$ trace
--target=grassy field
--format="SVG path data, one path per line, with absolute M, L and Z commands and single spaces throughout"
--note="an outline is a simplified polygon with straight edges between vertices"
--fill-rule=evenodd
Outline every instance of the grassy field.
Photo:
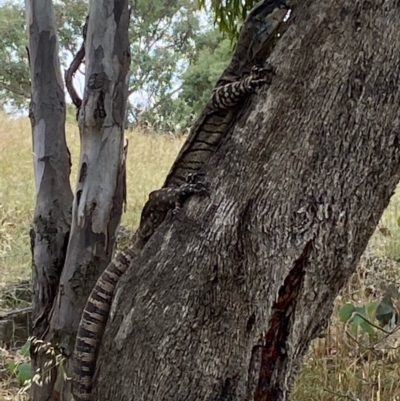
M 29 227 L 33 218 L 34 206 L 34 187 L 30 124 L 28 118 L 18 119 L 10 119 L 0 115 L 0 285 L 28 278 L 30 273 Z M 177 139 L 171 136 L 155 136 L 126 131 L 126 136 L 129 141 L 129 147 L 127 165 L 127 212 L 123 214 L 122 221 L 123 225 L 133 228 L 137 226 L 143 204 L 147 199 L 149 192 L 160 187 L 183 142 L 183 138 Z M 72 155 L 72 164 L 71 185 L 73 189 L 76 177 L 76 171 L 79 155 L 79 133 L 75 124 L 67 124 L 66 131 L 68 145 Z
M 372 326 L 373 330 L 369 332 L 344 323 L 339 320 L 339 309 L 348 301 L 357 306 L 366 305 L 370 314 L 366 316 L 376 323 L 370 312 L 381 295 L 378 283 L 398 280 L 399 268 L 396 260 L 400 259 L 400 229 L 397 222 L 400 212 L 400 191 L 396 192 L 379 226 L 357 271 L 337 299 L 334 313 L 325 337 L 314 341 L 305 364 L 298 378 L 293 399 L 297 401 L 320 400 L 358 400 L 385 401 L 400 400 L 399 336 L 397 330 L 389 333 Z M 30 126 L 28 118 L 12 119 L 0 114 L 0 287 L 30 277 L 29 227 L 32 220 L 34 205 L 34 189 Z M 172 137 L 147 135 L 136 132 L 126 132 L 130 143 L 127 165 L 128 196 L 127 213 L 123 214 L 122 224 L 132 228 L 137 226 L 140 212 L 149 192 L 160 186 L 183 141 Z M 20 387 L 13 375 L 7 373 L 7 365 L 10 360 L 16 361 L 25 359 L 17 352 L 0 349 L 0 401 L 18 399 L 15 394 Z M 79 141 L 79 136 L 75 124 L 67 124 L 67 140 L 73 159 L 72 181 L 75 181 Z

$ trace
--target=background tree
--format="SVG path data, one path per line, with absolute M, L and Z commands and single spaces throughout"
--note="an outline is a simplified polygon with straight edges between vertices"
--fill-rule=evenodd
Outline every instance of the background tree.
M 84 99 L 79 121 L 81 148 L 78 183 L 73 200 L 69 185 L 69 152 L 65 145 L 65 97 L 58 55 L 58 45 L 52 1 L 34 2 L 27 0 L 26 11 L 28 24 L 31 77 L 32 83 L 31 119 L 34 144 L 37 203 L 32 234 L 32 249 L 35 273 L 33 280 L 34 291 L 33 332 L 35 339 L 32 346 L 32 369 L 35 374 L 39 368 L 38 380 L 33 380 L 30 396 L 32 400 L 71 399 L 69 381 L 64 381 L 64 374 L 72 375 L 68 358 L 62 367 L 57 365 L 54 353 L 71 354 L 74 344 L 80 314 L 89 292 L 98 275 L 108 264 L 113 254 L 116 231 L 120 221 L 125 193 L 125 169 L 124 130 L 125 110 L 128 93 L 127 76 L 130 63 L 130 54 L 128 34 L 129 16 L 127 0 L 97 0 L 90 3 L 90 19 L 87 30 L 86 49 L 87 68 Z M 51 344 L 54 352 L 49 354 L 43 344 Z
M 33 334 L 38 341 L 37 346 L 52 340 L 52 332 L 48 338 L 51 309 L 58 293 L 60 276 L 65 262 L 68 240 L 70 235 L 72 194 L 69 182 L 70 166 L 70 157 L 65 138 L 65 106 L 64 91 L 58 54 L 58 45 L 52 1 L 48 0 L 41 3 L 26 1 L 26 16 L 29 23 L 28 28 L 29 48 L 32 86 L 31 91 L 30 116 L 31 117 L 36 191 L 36 207 L 31 232 L 31 240 L 33 280 Z M 32 386 L 32 399 L 50 399 L 57 377 L 57 371 L 54 367 L 55 361 L 52 355 L 48 356 L 43 352 L 34 352 L 33 346 L 31 350 L 32 362 L 32 373 L 36 374 L 38 369 L 44 369 L 46 363 L 50 362 L 49 373 L 46 382 L 41 377 L 42 387 L 38 387 L 36 381 Z
M 138 62 L 130 71 L 130 102 L 128 106 L 128 122 L 133 123 L 143 123 L 150 124 L 153 130 L 175 132 L 189 126 L 194 116 L 202 107 L 214 84 L 230 57 L 232 49 L 227 40 L 223 43 L 224 49 L 214 56 L 215 47 L 224 39 L 220 32 L 212 27 L 211 14 L 199 13 L 197 2 L 192 0 L 176 0 L 172 1 L 158 0 L 154 2 L 138 1 L 131 15 L 130 35 L 131 53 Z M 17 2 L 7 2 L 0 6 L 1 33 L 0 46 L 0 105 L 13 112 L 27 107 L 29 100 L 29 74 L 25 36 L 25 20 L 23 6 Z M 82 42 L 82 29 L 87 13 L 87 0 L 59 0 L 54 2 L 54 8 L 57 31 L 59 36 L 61 66 L 66 69 Z M 83 88 L 83 74 L 78 74 L 75 85 L 80 94 Z M 84 66 L 79 70 L 84 72 Z
M 198 37 L 196 52 L 190 64 L 182 76 L 183 84 L 179 99 L 185 102 L 191 109 L 194 114 L 200 113 L 206 103 L 211 96 L 211 92 L 216 82 L 232 56 L 232 45 L 230 40 L 224 37 L 218 29 L 214 29 L 206 32 L 202 35 Z
M 25 11 L 23 5 L 19 2 L 8 1 L 0 6 L 0 31 L 1 35 L 0 42 L 0 106 L 6 104 L 13 110 L 28 106 L 30 95 L 30 87 L 28 57 L 26 46 L 26 24 Z M 70 58 L 76 51 L 81 41 L 81 30 L 87 11 L 87 1 L 83 0 L 57 0 L 54 5 L 54 10 L 61 51 L 61 66 L 66 67 Z
M 230 40 L 224 37 L 218 29 L 211 29 L 198 34 L 196 38 L 195 47 L 192 51 L 187 67 L 180 77 L 181 83 L 176 85 L 180 92 L 172 99 L 162 98 L 152 107 L 142 113 L 139 120 L 149 121 L 152 127 L 157 130 L 163 132 L 175 132 L 190 127 L 193 122 L 195 117 L 201 112 L 209 98 L 216 82 L 232 56 L 232 44 Z
M 7 2 L 0 7 L 0 105 L 4 107 L 5 103 L 14 108 L 26 105 L 30 94 L 30 87 L 27 54 L 24 44 L 26 40 L 25 22 L 24 11 L 22 7 L 13 3 Z
M 159 0 L 155 2 L 137 1 L 131 16 L 130 40 L 132 54 L 138 62 L 131 68 L 129 94 L 137 94 L 131 98 L 128 117 L 131 122 L 137 121 L 138 115 L 137 110 L 146 112 L 141 120 L 148 120 L 155 129 L 163 129 L 181 123 L 184 115 L 196 113 L 185 103 L 185 110 L 178 113 L 182 108 L 182 100 L 176 107 L 164 109 L 162 106 L 171 102 L 179 93 L 182 86 L 182 74 L 192 62 L 198 51 L 197 41 L 202 49 L 204 30 L 209 30 L 211 26 L 208 20 L 203 18 L 206 23 L 200 23 L 197 3 L 192 0 L 171 1 Z M 3 58 L 0 69 L 0 93 L 1 101 L 14 111 L 19 108 L 27 106 L 29 97 L 29 75 L 27 55 L 25 47 L 25 23 L 24 10 L 21 4 L 16 2 L 8 2 L 0 6 L 0 19 L 4 22 L 1 29 L 3 34 L 0 43 L 0 53 Z M 87 0 L 57 0 L 54 4 L 56 23 L 59 37 L 61 65 L 66 68 L 82 42 L 82 29 L 87 11 Z M 82 89 L 81 78 L 77 87 L 79 93 Z M 212 89 L 214 82 L 210 82 L 208 90 Z

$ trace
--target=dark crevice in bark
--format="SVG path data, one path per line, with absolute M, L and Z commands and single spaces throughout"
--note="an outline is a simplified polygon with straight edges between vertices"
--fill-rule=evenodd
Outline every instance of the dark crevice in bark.
M 213 401 L 234 401 L 238 398 L 236 396 L 236 392 L 238 385 L 238 384 L 240 377 L 238 376 L 234 376 L 236 377 L 228 377 L 222 381 L 220 393 L 216 398 L 213 398 Z
M 277 361 L 285 358 L 286 342 L 290 332 L 291 316 L 295 308 L 305 273 L 305 267 L 313 246 L 313 240 L 310 240 L 306 245 L 300 257 L 294 262 L 294 266 L 285 279 L 279 291 L 277 300 L 273 306 L 270 320 L 268 325 L 269 329 L 265 336 L 265 342 L 262 350 L 260 374 L 258 383 L 254 397 L 254 401 L 265 401 L 271 399 L 280 399 L 281 389 L 271 386 L 272 379 Z
M 79 183 L 83 183 L 86 177 L 87 173 L 87 163 L 85 162 L 83 162 L 80 171 L 79 179 L 78 181 Z

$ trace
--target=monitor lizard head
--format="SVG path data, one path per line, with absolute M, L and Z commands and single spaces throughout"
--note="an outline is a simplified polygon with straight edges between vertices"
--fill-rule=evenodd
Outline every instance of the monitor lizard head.
M 287 15 L 290 8 L 289 4 L 294 2 L 293 1 L 283 0 L 263 0 L 256 4 L 247 17 L 240 36 L 244 35 L 248 40 L 247 55 L 248 59 L 253 61 L 257 64 L 263 61 L 268 57 L 276 43 L 280 29 L 284 23 Z
M 282 33 L 285 22 L 285 17 L 298 0 L 262 0 L 256 4 L 247 16 L 240 31 L 236 49 L 230 65 L 223 74 L 225 83 L 243 76 L 250 74 L 251 70 L 254 65 L 263 65 L 271 53 L 278 39 L 278 34 Z

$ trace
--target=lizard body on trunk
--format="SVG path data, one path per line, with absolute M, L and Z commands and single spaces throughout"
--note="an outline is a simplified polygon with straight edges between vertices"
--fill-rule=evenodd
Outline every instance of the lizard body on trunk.
M 259 2 L 250 12 L 243 25 L 232 60 L 221 76 L 216 85 L 210 100 L 194 125 L 189 136 L 177 157 L 161 189 L 150 193 L 149 198 L 142 212 L 140 224 L 130 244 L 116 256 L 99 278 L 92 291 L 83 312 L 77 336 L 74 354 L 73 394 L 75 401 L 89 401 L 98 351 L 109 313 L 114 292 L 119 279 L 124 274 L 134 258 L 139 254 L 149 239 L 164 220 L 170 210 L 177 211 L 190 196 L 207 194 L 207 187 L 198 174 L 228 131 L 245 99 L 259 87 L 265 84 L 270 84 L 273 74 L 271 67 L 264 65 L 277 41 L 277 34 L 281 28 L 291 0 L 265 0 Z

